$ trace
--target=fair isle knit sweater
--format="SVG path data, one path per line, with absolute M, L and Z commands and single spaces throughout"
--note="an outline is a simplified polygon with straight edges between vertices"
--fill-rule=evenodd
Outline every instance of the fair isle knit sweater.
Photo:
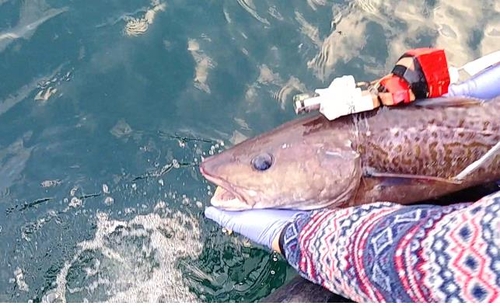
M 447 206 L 424 205 L 408 206 L 382 202 L 345 209 L 328 209 L 299 214 L 283 231 L 281 247 L 288 261 L 303 277 L 336 293 L 358 302 L 500 302 L 500 191 L 473 203 L 464 203 Z

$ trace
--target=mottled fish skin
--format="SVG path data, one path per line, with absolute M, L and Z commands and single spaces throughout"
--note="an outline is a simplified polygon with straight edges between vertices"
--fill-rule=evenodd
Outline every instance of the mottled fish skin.
M 500 96 L 484 103 L 470 106 L 442 107 L 409 107 L 394 109 L 382 109 L 371 114 L 360 114 L 353 117 L 353 122 L 360 132 L 356 150 L 361 154 L 363 165 L 378 170 L 379 172 L 412 174 L 444 178 L 452 178 L 472 163 L 480 158 L 500 141 Z M 401 184 L 388 184 L 379 178 L 363 177 L 355 197 L 349 202 L 349 206 L 377 201 L 390 201 L 405 204 L 441 196 L 472 186 L 497 181 L 500 177 L 500 153 L 495 158 L 467 176 L 461 184 L 453 184 L 440 182 L 410 181 Z
M 307 210 L 325 207 L 337 207 L 357 205 L 378 201 L 392 201 L 404 204 L 430 199 L 472 186 L 500 180 L 500 154 L 483 164 L 478 170 L 465 177 L 460 184 L 432 180 L 373 177 L 372 173 L 387 173 L 399 175 L 415 175 L 448 179 L 454 177 L 469 165 L 480 158 L 500 141 L 500 97 L 478 104 L 472 99 L 465 100 L 464 105 L 448 106 L 411 106 L 383 108 L 368 112 L 352 115 L 329 121 L 319 114 L 299 118 L 286 123 L 268 132 L 247 140 L 215 156 L 205 159 L 200 168 L 203 175 L 210 181 L 232 191 L 247 206 L 235 208 L 220 202 L 215 205 L 225 209 L 280 208 Z M 252 168 L 252 159 L 260 154 L 270 154 L 273 158 L 273 165 L 267 171 L 257 171 Z

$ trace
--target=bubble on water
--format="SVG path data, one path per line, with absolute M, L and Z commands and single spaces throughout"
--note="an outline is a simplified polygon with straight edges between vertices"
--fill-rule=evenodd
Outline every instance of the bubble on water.
M 252 244 L 250 240 L 246 238 L 243 238 L 241 241 L 243 246 L 246 247 L 251 247 Z
M 109 192 L 109 187 L 105 184 L 103 184 L 102 187 L 103 193 L 108 194 Z
M 78 187 L 74 186 L 76 187 L 73 187 L 70 191 L 70 196 L 74 197 L 76 193 L 76 192 L 78 189 Z
M 61 184 L 63 182 L 60 180 L 44 180 L 46 181 L 43 181 L 39 184 L 44 188 L 49 188 L 57 186 Z
M 132 207 L 127 207 L 129 208 L 125 208 L 124 211 L 125 215 L 130 214 L 134 214 L 136 213 L 136 209 Z
M 17 267 L 14 271 L 15 280 L 16 284 L 19 289 L 19 290 L 28 292 L 29 290 L 29 288 L 27 284 L 24 279 L 24 275 L 23 272 L 20 267 Z
M 108 196 L 108 197 L 105 198 L 104 203 L 109 206 L 110 204 L 111 206 L 114 202 L 114 198 Z
M 154 208 L 154 211 L 160 210 L 166 208 L 167 205 L 166 202 L 162 201 L 158 201 Z
M 229 235 L 231 235 L 233 232 L 231 229 L 223 228 L 221 229 L 222 233 Z
M 71 199 L 70 204 L 69 202 L 69 207 L 73 207 L 75 208 L 81 206 L 83 202 L 82 200 L 78 198 L 73 196 Z
M 43 303 L 58 303 L 62 302 L 61 298 L 57 293 L 55 289 L 54 289 L 47 292 L 46 293 L 42 298 L 41 301 Z
M 214 155 L 215 153 L 216 147 L 213 145 L 212 145 L 209 150 L 209 155 Z
M 161 186 L 164 186 L 164 180 L 163 179 L 159 179 L 158 182 Z
M 76 252 L 72 259 L 66 262 L 57 275 L 56 288 L 47 291 L 41 301 L 46 302 L 151 302 L 195 302 L 199 301 L 194 293 L 190 292 L 183 279 L 183 275 L 178 268 L 177 262 L 179 258 L 189 257 L 194 258 L 200 256 L 203 246 L 200 233 L 200 227 L 196 218 L 179 212 L 173 213 L 169 210 L 165 210 L 166 218 L 156 213 L 137 216 L 129 221 L 111 220 L 107 214 L 98 212 L 96 225 L 97 229 L 93 239 L 78 243 Z M 165 207 L 166 204 L 157 203 L 155 207 Z
M 204 207 L 203 206 L 202 202 L 198 201 L 195 202 L 197 207 L 200 208 Z
M 172 162 L 172 166 L 177 169 L 181 167 L 180 166 L 179 162 L 175 159 L 173 159 Z

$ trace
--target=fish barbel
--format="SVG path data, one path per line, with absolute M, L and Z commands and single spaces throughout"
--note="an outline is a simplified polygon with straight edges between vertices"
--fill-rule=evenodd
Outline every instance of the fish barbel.
M 203 161 L 199 167 L 204 178 L 218 186 L 211 200 L 213 206 L 228 210 L 240 210 L 264 208 L 275 208 L 307 210 L 329 207 L 346 207 L 379 201 L 387 201 L 405 204 L 434 198 L 476 185 L 500 180 L 500 96 L 485 102 L 470 98 L 441 98 L 427 100 L 404 107 L 380 108 L 372 111 L 345 116 L 330 122 L 320 114 L 302 117 L 288 122 L 268 132 L 249 139 Z

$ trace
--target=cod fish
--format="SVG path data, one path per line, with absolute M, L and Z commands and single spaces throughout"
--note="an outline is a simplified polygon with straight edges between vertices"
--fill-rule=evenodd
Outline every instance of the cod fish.
M 350 115 L 329 121 L 320 114 L 305 116 L 288 122 L 268 132 L 247 140 L 205 160 L 200 165 L 200 171 L 205 178 L 218 186 L 211 200 L 213 206 L 227 210 L 241 210 L 267 208 L 309 210 L 330 207 L 346 207 L 379 201 L 388 201 L 404 204 L 431 199 L 473 186 L 500 180 L 500 97 L 485 101 L 466 98 L 439 98 L 426 100 L 407 106 L 377 109 L 372 111 Z

